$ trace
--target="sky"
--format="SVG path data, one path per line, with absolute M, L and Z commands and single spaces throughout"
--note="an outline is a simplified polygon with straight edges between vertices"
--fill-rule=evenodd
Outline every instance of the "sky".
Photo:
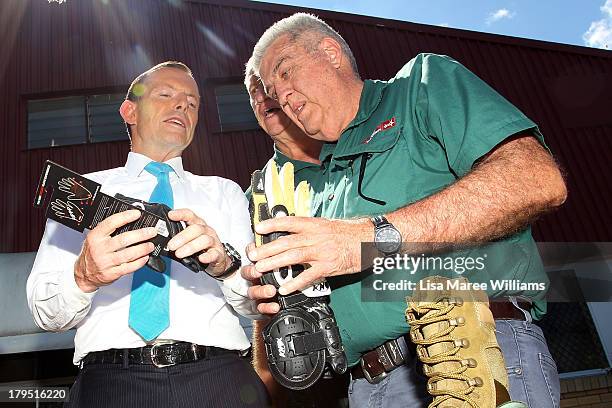
M 583 46 L 608 49 L 612 50 L 612 0 L 265 0 L 268 2 L 358 14 L 433 25 L 437 25 L 483 32 Z

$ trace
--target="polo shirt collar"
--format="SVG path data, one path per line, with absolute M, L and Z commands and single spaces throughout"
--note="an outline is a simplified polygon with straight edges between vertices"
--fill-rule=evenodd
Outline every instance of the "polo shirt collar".
M 387 82 L 376 80 L 365 80 L 360 99 L 358 112 L 355 117 L 347 127 L 345 131 L 362 123 L 369 119 L 381 102 L 383 92 L 387 85 Z
M 147 164 L 153 161 L 153 160 L 146 156 L 138 153 L 133 152 L 129 152 L 125 166 L 128 175 L 135 178 L 140 176 L 144 170 Z M 164 162 L 172 168 L 177 176 L 182 180 L 185 176 L 185 172 L 183 166 L 181 157 L 176 157 Z
M 382 99 L 383 92 L 387 86 L 387 82 L 378 80 L 365 80 L 360 98 L 358 111 L 355 117 L 344 130 L 337 142 L 324 144 L 319 157 L 322 162 L 326 160 L 329 156 L 333 154 L 337 146 L 344 144 L 343 142 L 346 142 L 346 132 L 366 121 L 370 118 L 379 105 Z
M 274 153 L 272 158 L 278 165 L 282 167 L 285 163 L 290 162 L 294 165 L 294 173 L 308 167 L 320 167 L 318 164 L 299 160 L 291 159 L 280 151 L 274 143 Z

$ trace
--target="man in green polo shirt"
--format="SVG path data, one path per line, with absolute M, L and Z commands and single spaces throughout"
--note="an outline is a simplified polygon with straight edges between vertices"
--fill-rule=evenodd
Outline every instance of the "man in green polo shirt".
M 529 288 L 489 287 L 488 294 L 512 300 L 515 305 L 497 315 L 497 337 L 510 371 L 510 396 L 538 408 L 558 406 L 558 380 L 555 368 L 524 359 L 525 355 L 550 355 L 540 329 L 531 323 L 531 315 L 516 300 L 515 295 L 526 295 L 539 300 L 543 294 L 539 287 L 547 282 L 528 224 L 537 216 L 562 204 L 567 196 L 564 181 L 535 124 L 481 80 L 450 57 L 422 53 L 408 63 L 389 81 L 361 81 L 349 46 L 331 27 L 313 16 L 300 13 L 278 22 L 263 34 L 253 51 L 252 66 L 262 79 L 268 94 L 279 102 L 284 111 L 309 137 L 326 142 L 320 154 L 322 173 L 320 219 L 289 217 L 259 223 L 256 232 L 289 231 L 292 235 L 257 248 L 249 247 L 248 256 L 257 266 L 243 269 L 245 278 L 254 279 L 281 266 L 309 263 L 310 268 L 278 290 L 282 294 L 292 293 L 326 276 L 333 287 L 332 302 L 350 365 L 356 366 L 364 354 L 401 336 L 409 330 L 404 319 L 405 302 L 381 297 L 368 300 L 367 283 L 373 274 L 361 271 L 361 243 L 374 241 L 377 249 L 390 256 L 399 250 L 397 243 L 451 243 L 461 245 L 489 241 L 483 252 L 490 255 L 485 269 L 465 272 L 470 281 L 503 280 L 508 283 L 535 284 Z M 353 378 L 349 397 L 352 406 L 367 406 L 368 401 L 383 401 L 383 406 L 420 406 L 423 402 L 413 384 L 419 378 L 409 363 L 389 371 L 379 383 Z M 270 287 L 254 286 L 248 290 L 253 299 L 267 299 L 275 293 Z M 261 312 L 276 313 L 279 305 L 271 302 L 258 305 Z M 540 302 L 530 311 L 536 316 L 543 312 Z

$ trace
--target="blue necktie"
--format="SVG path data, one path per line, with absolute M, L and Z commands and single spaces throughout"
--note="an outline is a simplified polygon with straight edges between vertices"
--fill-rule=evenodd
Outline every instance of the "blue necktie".
M 157 272 L 145 266 L 134 272 L 131 293 L 128 325 L 134 330 L 145 340 L 149 341 L 154 339 L 169 326 L 169 285 L 171 262 L 169 258 L 163 257 L 167 269 L 162 273 Z M 157 178 L 157 184 L 150 197 L 149 202 L 165 204 L 173 209 L 173 194 L 169 179 L 169 173 L 174 170 L 166 163 L 150 162 L 144 169 Z

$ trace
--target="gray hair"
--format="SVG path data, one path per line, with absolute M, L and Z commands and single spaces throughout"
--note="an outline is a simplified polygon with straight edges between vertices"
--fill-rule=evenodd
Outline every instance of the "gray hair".
M 248 76 L 255 74 L 259 76 L 259 70 L 262 58 L 268 48 L 279 38 L 283 36 L 288 36 L 290 42 L 294 43 L 299 40 L 307 52 L 311 53 L 315 52 L 321 40 L 325 37 L 331 37 L 340 44 L 343 54 L 348 58 L 351 67 L 355 76 L 359 76 L 356 62 L 353 54 L 349 46 L 339 33 L 318 17 L 312 14 L 306 13 L 296 13 L 288 17 L 283 19 L 275 23 L 265 31 L 256 44 L 254 48 L 253 53 L 246 65 L 245 74 L 245 85 Z
M 252 62 L 253 58 L 252 56 L 246 64 L 244 78 L 244 84 L 247 90 L 248 93 L 250 85 L 250 80 L 252 76 L 259 76 L 255 73 L 255 69 Z

